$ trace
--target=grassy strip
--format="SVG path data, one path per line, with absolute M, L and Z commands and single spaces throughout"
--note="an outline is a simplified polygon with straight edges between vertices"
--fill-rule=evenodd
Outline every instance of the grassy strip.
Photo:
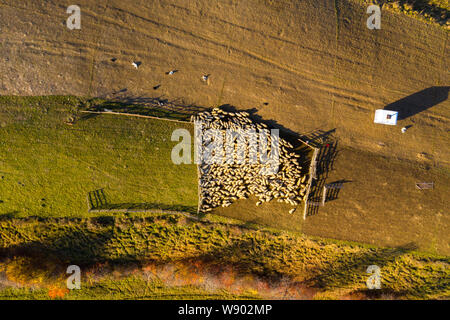
M 20 283 L 29 283 L 50 277 L 59 269 L 62 274 L 68 264 L 77 264 L 84 267 L 101 262 L 124 264 L 147 261 L 155 261 L 159 263 L 168 263 L 179 261 L 193 263 L 199 261 L 215 268 L 232 265 L 241 274 L 257 275 L 271 280 L 286 278 L 299 285 L 317 288 L 320 292 L 317 297 L 335 298 L 367 291 L 365 283 L 368 277 L 366 270 L 369 265 L 377 265 L 381 268 L 382 288 L 380 292 L 402 298 L 448 298 L 450 285 L 449 258 L 421 254 L 406 248 L 378 248 L 333 241 L 321 241 L 291 234 L 271 231 L 259 231 L 221 223 L 203 222 L 193 222 L 183 217 L 162 215 L 158 217 L 124 219 L 114 218 L 80 219 L 52 219 L 43 221 L 36 219 L 14 219 L 0 222 L 0 254 L 8 259 L 4 260 L 1 269 L 9 280 Z M 29 263 L 12 263 L 19 257 L 28 257 Z
M 258 299 L 258 296 L 249 294 L 235 295 L 231 294 L 224 290 L 213 293 L 204 290 L 204 289 L 193 286 L 167 286 L 160 281 L 148 281 L 136 276 L 129 276 L 122 279 L 106 279 L 90 284 L 85 285 L 81 290 L 70 290 L 58 288 L 16 288 L 10 287 L 0 290 L 0 300 L 46 300 L 53 299 L 76 300 L 138 300 L 142 299 L 161 300 L 193 300 L 224 299 L 228 300 L 237 299 Z

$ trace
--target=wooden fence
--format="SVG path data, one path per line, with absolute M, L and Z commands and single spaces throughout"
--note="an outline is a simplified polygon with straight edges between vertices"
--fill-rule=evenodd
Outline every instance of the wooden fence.
M 129 116 L 142 118 L 146 118 L 159 120 L 176 122 L 181 123 L 191 123 L 190 121 L 165 118 L 161 117 L 144 115 L 134 114 L 120 112 L 108 111 L 96 111 L 82 110 L 81 113 L 100 114 L 108 114 L 125 116 Z
M 308 208 L 308 200 L 311 189 L 312 181 L 313 179 L 317 179 L 317 159 L 319 151 L 319 149 L 318 148 L 314 148 L 313 147 L 314 151 L 309 170 L 309 178 L 307 186 L 307 188 L 305 196 L 305 200 L 303 218 L 305 221 Z

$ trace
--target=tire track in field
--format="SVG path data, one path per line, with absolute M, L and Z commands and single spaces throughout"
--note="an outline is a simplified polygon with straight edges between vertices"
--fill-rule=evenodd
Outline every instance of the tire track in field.
M 302 78 L 307 80 L 317 88 L 323 91 L 328 91 L 345 95 L 348 95 L 367 103 L 381 103 L 375 98 L 370 97 L 365 93 L 358 93 L 354 91 L 347 90 L 341 87 L 337 87 L 326 81 L 320 79 L 321 75 L 316 73 L 308 72 L 310 76 L 305 76 L 305 72 L 299 70 L 291 66 L 281 64 L 275 61 L 248 50 L 241 49 L 231 46 L 232 50 L 239 53 L 243 56 L 259 62 L 264 65 L 268 65 L 281 71 L 290 73 L 296 76 L 301 76 Z M 233 65 L 239 68 L 246 67 L 246 64 L 240 63 L 211 54 L 205 53 L 198 51 L 194 48 L 189 48 L 162 38 L 156 37 L 146 31 L 146 30 L 136 27 L 132 29 L 125 24 L 111 18 L 103 17 L 97 17 L 94 12 L 88 12 L 98 19 L 102 19 L 111 24 L 130 30 L 136 30 L 148 37 L 165 45 L 186 51 L 190 53 L 194 52 L 208 58 L 212 58 L 228 65 Z M 190 32 L 153 21 L 146 18 L 141 18 L 161 27 L 179 31 L 194 38 L 220 47 L 226 49 L 231 48 L 228 44 L 221 43 L 215 40 L 196 35 Z M 262 66 L 258 69 L 266 73 L 267 68 Z
M 235 47 L 205 36 L 199 35 L 193 32 L 143 17 L 127 10 L 118 8 L 111 8 L 113 12 L 117 11 L 133 18 L 154 25 L 157 29 L 168 30 L 176 34 L 182 34 L 181 38 L 194 39 L 191 43 L 198 40 L 204 42 L 206 47 L 211 46 L 211 51 L 230 48 L 239 56 L 234 59 L 227 58 L 214 53 L 201 50 L 159 37 L 155 37 L 153 33 L 142 27 L 132 28 L 119 20 L 111 18 L 105 15 L 101 15 L 88 9 L 83 9 L 83 13 L 98 21 L 104 21 L 104 30 L 107 23 L 131 31 L 136 30 L 141 34 L 164 45 L 187 52 L 192 55 L 196 54 L 240 69 L 246 68 L 248 64 L 254 64 L 257 70 L 267 73 L 267 66 L 280 72 L 278 77 L 283 78 L 283 73 L 288 73 L 309 83 L 312 87 L 335 96 L 343 96 L 353 101 L 356 107 L 362 104 L 383 105 L 382 101 L 374 94 L 370 95 L 364 92 L 351 89 L 350 90 L 334 84 L 338 78 L 335 70 L 333 74 L 334 82 L 324 79 L 324 72 L 319 72 L 308 70 L 300 70 L 294 66 L 282 63 L 251 50 L 239 49 Z M 63 45 L 61 42 L 54 41 L 54 48 L 60 47 L 69 52 L 71 46 L 81 46 L 87 49 L 90 48 L 96 52 L 117 53 L 116 47 L 105 43 L 99 44 L 94 41 L 79 41 L 73 40 Z M 122 49 L 121 52 L 133 57 L 137 53 L 144 56 L 149 56 L 146 49 Z M 220 19 L 222 23 L 253 33 L 263 35 L 262 32 Z M 273 40 L 293 46 L 298 46 L 296 42 L 269 35 L 265 35 Z M 300 46 L 305 51 L 321 54 L 325 57 L 330 56 L 330 52 L 313 49 L 305 46 Z M 338 51 L 334 55 L 334 63 L 352 61 L 347 58 L 341 58 Z M 400 56 L 406 55 L 406 51 L 398 48 L 391 51 Z M 385 91 L 397 94 L 403 93 L 399 90 L 383 87 Z M 363 84 L 373 86 L 370 82 L 357 79 L 355 84 Z M 366 63 L 356 62 L 356 66 L 374 68 Z M 41 51 L 48 50 L 49 53 L 58 54 L 57 50 L 48 48 Z M 389 48 L 389 44 L 384 43 L 379 45 Z M 244 63 L 246 59 L 257 62 Z M 76 58 L 81 57 L 77 51 Z M 371 40 L 361 38 L 366 42 Z M 210 15 L 207 19 L 214 19 Z M 93 69 L 90 73 L 93 77 Z M 95 62 L 91 62 L 92 67 Z
M 336 79 L 337 59 L 337 54 L 339 46 L 339 31 L 340 27 L 339 20 L 339 15 L 338 0 L 334 0 L 333 5 L 334 3 L 335 19 L 335 50 L 333 70 L 333 79 L 336 84 Z M 336 128 L 336 120 L 334 115 L 335 107 L 335 94 L 333 91 L 331 101 L 331 118 L 333 123 L 332 127 Z
M 284 65 L 250 50 L 240 49 L 227 43 L 220 42 L 217 40 L 185 30 L 180 28 L 155 21 L 125 10 L 116 8 L 115 9 L 128 14 L 134 17 L 153 24 L 158 27 L 177 32 L 187 35 L 191 37 L 226 49 L 230 48 L 233 50 L 265 63 L 271 64 L 276 67 L 280 68 L 281 70 L 303 75 L 304 72 L 308 72 L 307 70 L 301 71 L 292 66 Z M 298 49 L 298 47 L 306 51 L 310 51 L 315 54 L 324 56 L 333 57 L 336 55 L 334 54 L 316 49 L 310 48 L 294 42 L 287 42 L 290 44 L 296 46 L 292 49 Z M 261 32 L 255 31 L 252 29 L 247 28 L 250 32 L 255 32 L 267 37 L 272 38 L 278 41 L 286 42 L 287 40 L 282 39 L 269 35 L 265 35 Z M 344 61 L 354 63 L 354 61 L 342 55 L 338 57 Z M 315 80 L 321 74 L 310 72 L 311 78 Z M 359 61 L 358 64 L 368 68 L 373 66 Z M 224 22 L 233 26 L 239 26 L 228 22 Z M 124 27 L 123 23 L 118 26 Z M 220 21 L 224 21 L 226 20 L 218 19 Z M 148 35 L 148 33 L 143 32 L 143 33 Z M 95 14 L 92 11 L 91 14 Z M 244 29 L 243 27 L 238 27 Z
M 375 98 L 369 97 L 365 94 L 360 93 L 335 86 L 324 80 L 320 80 L 321 74 L 304 70 L 301 71 L 292 66 L 286 65 L 248 50 L 244 50 L 231 46 L 233 50 L 250 59 L 255 60 L 264 65 L 268 65 L 281 71 L 288 72 L 296 76 L 300 76 L 304 79 L 308 81 L 318 89 L 326 92 L 330 92 L 334 94 L 342 94 L 355 98 L 364 103 L 381 103 Z M 134 17 L 153 24 L 158 27 L 178 32 L 213 45 L 223 48 L 230 48 L 229 44 L 221 43 L 215 40 L 206 38 L 185 30 L 142 17 L 138 15 L 122 9 L 113 8 Z M 140 29 L 141 33 L 152 39 L 160 42 L 165 45 L 190 52 L 195 51 L 187 47 L 182 46 L 161 38 L 154 37 L 144 30 Z M 121 23 L 114 19 L 108 18 L 104 16 L 99 17 L 97 14 L 89 10 L 84 9 L 83 12 L 89 14 L 96 19 L 102 19 L 107 22 L 114 24 L 124 29 L 133 30 L 125 24 Z M 228 65 L 233 65 L 239 68 L 245 67 L 245 64 L 235 62 L 228 59 L 224 59 L 216 55 L 204 53 L 197 51 L 196 53 L 200 54 L 208 58 L 212 58 L 220 61 Z M 94 51 L 102 49 L 103 50 L 108 48 L 105 44 L 100 47 L 92 43 L 79 41 L 83 46 L 92 48 Z M 131 56 L 138 52 L 145 54 L 146 50 L 134 50 L 129 54 Z M 317 50 L 315 52 L 324 55 L 330 55 L 326 52 Z M 93 68 L 91 66 L 90 74 L 93 76 Z M 90 81 L 90 89 L 91 91 L 93 78 Z M 113 46 L 109 48 L 109 52 L 113 52 Z M 52 55 L 57 53 L 52 51 L 47 49 Z M 267 69 L 262 66 L 259 68 L 263 71 Z M 349 59 L 344 58 L 343 61 L 349 61 Z M 94 65 L 94 61 L 92 61 L 90 66 Z M 304 77 L 307 72 L 308 76 Z

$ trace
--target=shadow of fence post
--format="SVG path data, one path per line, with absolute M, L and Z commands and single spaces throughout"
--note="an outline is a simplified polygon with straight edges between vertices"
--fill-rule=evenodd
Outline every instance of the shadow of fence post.
M 336 140 L 330 141 L 329 135 L 335 131 L 334 129 L 326 132 L 321 131 L 317 134 L 313 133 L 313 139 L 320 139 L 323 144 L 316 148 L 317 152 L 315 159 L 315 164 L 312 168 L 310 176 L 311 181 L 308 192 L 308 197 L 306 198 L 304 212 L 304 220 L 307 216 L 311 216 L 317 214 L 320 206 L 324 206 L 326 201 L 326 188 L 325 181 L 328 176 L 328 172 L 332 170 L 337 156 L 337 146 L 338 144 Z
M 107 200 L 106 195 L 103 188 L 92 191 L 89 192 L 87 197 L 89 210 L 90 211 L 101 208 L 107 205 L 108 204 Z

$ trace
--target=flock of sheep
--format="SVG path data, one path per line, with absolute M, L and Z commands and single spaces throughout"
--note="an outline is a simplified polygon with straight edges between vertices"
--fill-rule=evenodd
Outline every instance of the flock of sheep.
M 215 108 L 210 112 L 202 112 L 190 118 L 196 125 L 196 144 L 200 151 L 199 172 L 200 212 L 208 212 L 219 206 L 226 207 L 232 204 L 235 200 L 248 198 L 249 195 L 253 195 L 260 199 L 256 202 L 256 206 L 275 199 L 280 202 L 285 202 L 295 207 L 306 197 L 307 185 L 307 176 L 301 173 L 302 168 L 299 164 L 300 155 L 295 153 L 291 144 L 276 135 L 271 135 L 271 132 L 264 123 L 254 123 L 247 112 L 227 112 L 219 108 Z M 209 153 L 209 159 L 205 159 L 205 150 L 211 150 L 211 141 L 223 141 L 220 149 Z M 269 151 L 262 162 L 260 157 L 265 150 Z M 233 131 L 238 133 L 233 140 L 229 139 Z M 293 213 L 297 208 L 292 208 L 289 213 Z M 247 134 L 254 131 L 258 134 Z

